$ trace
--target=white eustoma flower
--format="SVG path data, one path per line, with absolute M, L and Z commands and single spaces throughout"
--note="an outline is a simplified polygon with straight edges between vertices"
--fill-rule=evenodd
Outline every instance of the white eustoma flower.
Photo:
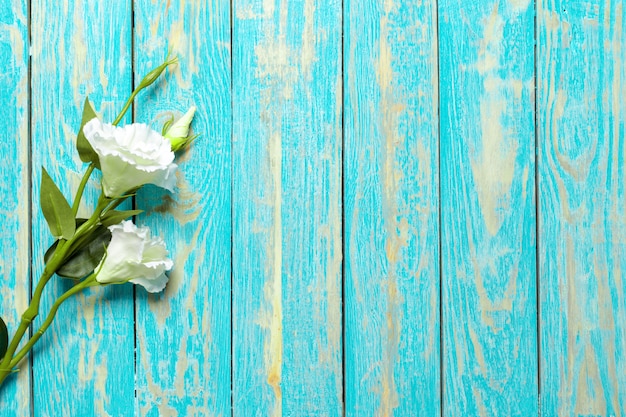
M 193 105 L 180 119 L 170 126 L 168 130 L 165 133 L 164 137 L 170 141 L 172 150 L 175 152 L 187 146 L 188 142 L 193 139 L 189 138 L 189 128 L 197 108 Z
M 173 267 L 172 259 L 168 259 L 168 253 L 164 241 L 158 237 L 151 237 L 149 227 L 138 227 L 131 221 L 124 221 L 120 223 L 109 227 L 112 237 L 105 256 L 95 269 L 97 281 L 104 284 L 130 282 L 141 285 L 149 292 L 160 292 L 166 285 L 169 279 L 165 273 Z
M 176 183 L 175 172 L 177 165 L 173 163 L 174 157 L 169 141 L 145 124 L 136 123 L 120 127 L 104 123 L 95 117 L 83 127 L 85 137 L 99 157 L 102 174 L 102 184 L 104 192 L 107 197 L 118 197 L 129 191 L 146 184 L 153 184 L 172 191 Z

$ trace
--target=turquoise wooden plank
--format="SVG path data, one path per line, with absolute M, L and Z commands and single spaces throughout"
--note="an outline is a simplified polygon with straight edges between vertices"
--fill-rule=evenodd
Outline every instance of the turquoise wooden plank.
M 626 414 L 626 307 L 624 277 L 624 261 L 626 254 L 624 131 L 626 115 L 626 63 L 624 3 L 616 0 L 601 2 L 585 1 L 539 0 L 538 5 L 538 101 L 540 230 L 539 245 L 541 312 L 541 366 L 542 416 L 622 416 Z
M 193 129 L 202 136 L 193 143 L 190 150 L 178 157 L 177 190 L 175 194 L 153 188 L 140 192 L 136 199 L 137 208 L 157 207 L 156 211 L 138 217 L 138 223 L 150 226 L 154 233 L 165 239 L 175 265 L 164 293 L 153 296 L 138 288 L 136 292 L 137 378 L 137 399 L 135 415 L 147 416 L 230 416 L 230 300 L 231 236 L 230 155 L 231 123 L 230 96 L 230 4 L 226 1 L 181 2 L 137 0 L 134 7 L 135 19 L 135 80 L 137 85 L 143 75 L 163 60 L 168 50 L 179 56 L 180 65 L 173 68 L 165 80 L 142 95 L 136 106 L 136 121 L 151 122 L 159 130 L 169 114 L 178 117 L 192 105 L 198 106 Z
M 341 257 L 341 2 L 239 0 L 234 2 L 233 53 L 233 222 L 233 416 L 342 416 Z
M 438 106 L 436 2 L 385 1 L 346 1 L 344 14 L 345 104 L 344 202 L 345 206 L 345 328 L 346 416 L 436 416 L 441 414 L 440 404 L 438 167 Z
M 441 189 L 443 376 L 444 414 L 454 416 L 529 416 L 538 414 L 535 210 L 534 51 L 534 10 L 530 0 L 466 2 L 459 0 L 439 0 L 441 136 Z
M 29 167 L 29 87 L 28 2 L 24 0 L 13 0 L 0 3 L 0 130 L 3 138 L 0 142 L 0 153 L 4 159 L 0 166 L 0 215 L 2 219 L 0 225 L 0 316 L 5 320 L 11 334 L 17 329 L 21 315 L 27 307 L 29 296 L 30 271 L 29 200 L 30 196 Z M 9 379 L 0 390 L 0 415 L 5 416 L 25 417 L 30 415 L 31 395 L 29 371 L 25 371 Z M 23 368 L 29 368 L 29 361 L 23 361 Z
M 131 92 L 131 9 L 129 1 L 93 2 L 68 0 L 62 3 L 31 0 L 32 68 L 32 133 L 33 277 L 37 280 L 42 270 L 42 255 L 52 240 L 38 205 L 41 165 L 45 167 L 67 197 L 73 196 L 86 167 L 80 160 L 74 148 L 75 136 L 80 123 L 84 98 L 87 94 L 106 120 L 112 121 Z M 132 288 L 128 286 L 115 286 L 79 295 L 62 306 L 53 325 L 33 351 L 34 414 L 39 416 L 98 415 L 127 415 L 134 402 L 134 357 Z M 55 297 L 73 284 L 57 277 L 51 280 L 42 300 L 41 313 L 35 324 L 38 328 Z M 97 181 L 94 177 L 79 213 L 85 215 L 95 205 Z

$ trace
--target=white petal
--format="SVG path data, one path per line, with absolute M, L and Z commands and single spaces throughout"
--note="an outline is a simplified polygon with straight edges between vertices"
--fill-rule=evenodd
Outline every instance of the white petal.
M 158 237 L 151 238 L 149 227 L 138 227 L 130 221 L 124 221 L 119 224 L 108 227 L 112 234 L 112 238 L 108 248 L 106 257 L 97 268 L 98 273 L 96 279 L 102 283 L 109 283 L 129 281 L 143 286 L 150 292 L 157 292 L 164 288 L 168 280 L 165 272 L 171 269 L 173 265 L 171 259 L 167 258 L 168 254 L 164 241 Z
M 108 227 L 112 234 L 111 242 L 109 244 L 105 258 L 95 270 L 99 272 L 96 279 L 100 282 L 119 282 L 127 280 L 133 276 L 133 272 L 132 265 L 141 262 L 144 247 L 145 231 L 138 233 L 135 225 L 129 221 L 124 221 L 123 223 Z
M 159 275 L 151 279 L 143 278 L 136 278 L 129 281 L 142 286 L 149 292 L 154 293 L 162 291 L 165 287 L 169 279 L 164 272 Z
M 167 259 L 168 253 L 165 243 L 161 238 L 157 237 L 145 242 L 144 249 L 142 256 L 142 260 L 144 263 L 156 261 L 161 261 Z
M 120 127 L 104 124 L 99 119 L 94 118 L 85 125 L 83 129 L 85 136 L 99 157 L 103 178 L 102 182 L 105 194 L 109 197 L 118 197 L 130 190 L 149 183 L 171 190 L 175 187 L 174 173 L 177 166 L 173 163 L 174 155 L 171 149 L 171 145 L 168 140 L 145 124 L 136 123 Z
M 178 167 L 176 164 L 172 163 L 167 169 L 163 171 L 162 175 L 158 182 L 151 182 L 151 183 L 159 186 L 162 188 L 166 189 L 171 192 L 173 192 L 177 182 L 175 173 Z

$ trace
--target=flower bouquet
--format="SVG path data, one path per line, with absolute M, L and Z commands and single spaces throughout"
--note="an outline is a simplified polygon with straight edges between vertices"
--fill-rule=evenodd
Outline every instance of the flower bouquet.
M 146 75 L 130 96 L 112 124 L 101 122 L 87 98 L 84 103 L 82 120 L 76 141 L 76 147 L 81 160 L 88 164 L 71 205 L 43 167 L 41 177 L 40 204 L 43 215 L 55 240 L 44 255 L 45 266 L 33 293 L 31 303 L 22 316 L 19 326 L 11 338 L 4 320 L 0 316 L 0 385 L 12 372 L 16 372 L 19 364 L 50 326 L 61 304 L 70 297 L 90 287 L 124 283 L 129 282 L 143 286 L 149 292 L 160 292 L 168 282 L 166 272 L 174 267 L 162 238 L 152 237 L 148 227 L 138 227 L 130 219 L 143 210 L 117 210 L 121 203 L 130 198 L 144 185 L 151 183 L 173 192 L 176 182 L 175 152 L 186 148 L 196 137 L 189 134 L 189 128 L 195 112 L 194 106 L 177 121 L 167 120 L 160 133 L 141 123 L 118 126 L 139 92 L 154 83 L 167 68 L 177 62 L 176 58 L 167 60 Z M 45 287 L 55 275 L 73 280 L 75 284 L 54 302 L 42 324 L 21 347 L 22 340 L 40 312 L 40 300 Z M 94 210 L 89 218 L 76 217 L 86 184 L 95 170 L 101 170 L 101 190 Z

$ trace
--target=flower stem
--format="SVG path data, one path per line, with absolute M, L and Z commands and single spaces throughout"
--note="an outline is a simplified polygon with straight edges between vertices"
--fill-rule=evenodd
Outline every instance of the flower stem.
M 136 96 L 142 88 L 144 87 L 140 88 L 139 87 L 133 91 L 130 96 L 127 100 L 122 109 L 112 124 L 116 127 L 120 122 L 126 113 L 133 102 Z
M 132 195 L 127 195 L 118 198 L 114 200 L 113 201 L 104 211 L 103 209 L 102 215 L 104 215 L 108 212 L 115 209 L 116 208 L 128 198 L 134 196 Z
M 38 330 L 17 354 L 6 355 L 1 368 L 0 369 L 0 387 L 4 380 L 13 372 L 15 368 L 32 348 L 50 326 L 61 304 L 70 297 L 91 286 L 95 283 L 95 275 L 93 274 L 81 282 L 67 291 L 57 299 L 52 306 L 48 315 L 41 326 Z M 9 364 L 4 367 L 4 363 L 9 357 Z M 28 324 L 26 328 L 30 325 Z
M 143 78 L 139 84 L 131 94 L 121 111 L 112 124 L 115 126 L 119 124 L 119 123 L 126 113 L 134 100 L 138 93 L 145 88 L 154 83 L 164 70 L 169 66 L 177 63 L 178 61 L 177 57 L 171 58 L 168 56 L 164 62 L 155 68 L 151 71 Z
M 92 173 L 96 165 L 92 162 L 88 167 L 80 183 L 73 203 L 72 210 L 74 217 L 76 216 L 84 190 L 88 180 Z
M 0 366 L 0 372 L 10 371 L 10 362 L 21 340 L 33 321 L 37 316 L 39 312 L 40 299 L 46 285 L 58 267 L 59 267 L 67 249 L 66 240 L 61 240 L 57 248 L 53 257 L 45 267 L 43 272 L 34 291 L 30 305 L 23 314 L 18 328 L 9 345 Z
M 93 238 L 90 234 L 98 225 L 100 217 L 104 212 L 110 201 L 110 200 L 101 193 L 94 213 L 90 219 L 78 228 L 74 237 L 69 243 L 69 248 L 66 254 L 67 258 L 71 257 L 78 249 L 80 249 L 85 242 Z
M 109 204 L 109 200 L 101 194 L 96 208 L 89 220 L 81 225 L 70 240 L 61 239 L 52 257 L 45 266 L 41 276 L 35 289 L 29 306 L 23 314 L 19 325 L 10 343 L 0 364 L 0 385 L 5 378 L 12 372 L 14 354 L 26 332 L 39 313 L 40 301 L 44 288 L 54 274 L 71 253 L 72 244 L 84 235 L 89 233 L 94 226 L 98 223 L 100 215 L 104 209 Z
M 73 295 L 91 286 L 95 283 L 95 274 L 92 274 L 84 280 L 67 291 L 58 298 L 52 306 L 46 318 L 38 330 L 17 354 L 13 358 L 10 363 L 10 368 L 15 368 L 19 363 L 46 331 L 51 324 L 61 304 Z

